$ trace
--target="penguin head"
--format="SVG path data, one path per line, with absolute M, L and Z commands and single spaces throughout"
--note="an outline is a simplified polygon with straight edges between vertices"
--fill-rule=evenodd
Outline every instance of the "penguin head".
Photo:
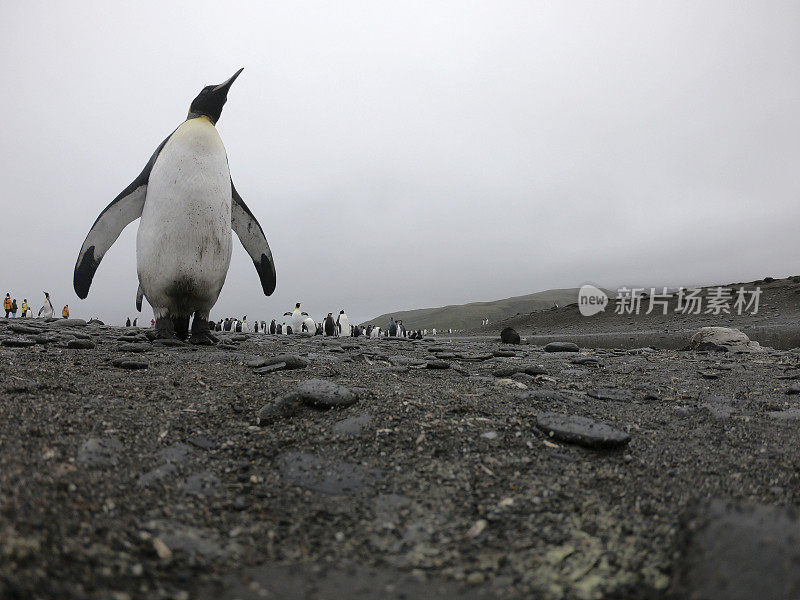
M 230 78 L 222 84 L 206 86 L 191 103 L 188 118 L 194 118 L 202 116 L 206 116 L 215 125 L 220 117 L 223 107 L 227 100 L 227 93 L 233 83 L 243 70 L 242 67 Z

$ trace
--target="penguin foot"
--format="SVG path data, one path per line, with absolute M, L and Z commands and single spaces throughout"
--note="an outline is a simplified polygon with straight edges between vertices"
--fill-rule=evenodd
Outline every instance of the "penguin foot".
M 161 317 L 156 319 L 155 331 L 154 332 L 153 339 L 177 339 L 173 322 L 169 317 Z
M 191 336 L 188 340 L 190 344 L 199 345 L 203 345 L 210 346 L 219 343 L 219 339 L 207 330 L 208 331 L 193 332 Z

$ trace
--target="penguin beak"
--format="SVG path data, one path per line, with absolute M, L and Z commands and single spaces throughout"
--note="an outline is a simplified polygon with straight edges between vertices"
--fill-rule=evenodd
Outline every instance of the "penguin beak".
M 212 89 L 212 93 L 222 92 L 226 94 L 229 89 L 240 74 L 244 70 L 241 67 L 233 76 L 223 83 L 218 85 Z

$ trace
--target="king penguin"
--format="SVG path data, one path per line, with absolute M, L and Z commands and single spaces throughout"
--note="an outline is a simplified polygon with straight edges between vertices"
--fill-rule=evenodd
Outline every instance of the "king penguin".
M 208 330 L 209 312 L 216 302 L 226 278 L 232 251 L 231 229 L 235 232 L 254 263 L 265 295 L 270 296 L 277 286 L 273 257 L 262 228 L 237 191 L 232 181 L 225 148 L 215 126 L 220 116 L 230 88 L 243 69 L 221 84 L 206 86 L 191 103 L 187 119 L 160 144 L 139 176 L 106 207 L 94 223 L 79 253 L 74 273 L 74 288 L 79 298 L 86 298 L 94 275 L 104 255 L 128 224 L 141 217 L 137 237 L 137 271 L 141 292 L 154 309 L 157 337 L 186 339 L 189 332 L 189 318 L 193 315 L 191 342 L 207 344 L 218 341 Z

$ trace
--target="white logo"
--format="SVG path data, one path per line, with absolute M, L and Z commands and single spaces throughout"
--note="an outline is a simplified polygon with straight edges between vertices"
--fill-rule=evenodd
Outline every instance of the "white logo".
M 591 316 L 604 311 L 609 301 L 607 294 L 600 289 L 593 285 L 587 284 L 580 288 L 578 296 L 578 304 L 580 313 L 584 316 Z

